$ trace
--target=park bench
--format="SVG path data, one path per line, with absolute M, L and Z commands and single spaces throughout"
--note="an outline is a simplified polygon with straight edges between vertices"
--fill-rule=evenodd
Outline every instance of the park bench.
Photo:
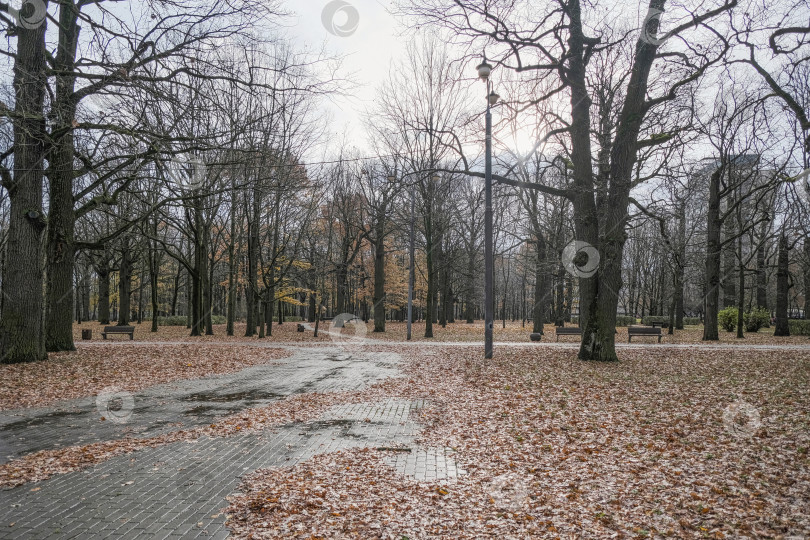
M 661 328 L 668 328 L 668 322 L 663 322 L 655 321 L 650 323 L 650 326 L 654 328 L 660 327 Z
M 631 338 L 634 336 L 657 336 L 659 344 L 661 342 L 662 334 L 660 327 L 629 326 L 628 329 L 628 343 L 631 342 Z
M 101 334 L 104 340 L 106 340 L 108 335 L 116 335 L 114 334 L 124 335 L 128 334 L 130 336 L 130 340 L 134 340 L 134 326 L 105 326 L 104 330 Z
M 559 336 L 564 335 L 570 335 L 581 336 L 581 327 L 556 327 L 555 332 L 555 341 L 559 341 Z

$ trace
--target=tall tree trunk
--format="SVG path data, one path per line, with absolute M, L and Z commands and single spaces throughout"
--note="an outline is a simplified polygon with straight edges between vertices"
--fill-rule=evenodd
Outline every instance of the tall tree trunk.
M 583 328 L 579 359 L 586 360 L 616 361 L 615 340 L 616 314 L 618 303 L 618 294 L 622 286 L 621 267 L 623 251 L 627 236 L 625 230 L 632 178 L 633 166 L 636 161 L 640 129 L 645 115 L 645 102 L 649 73 L 656 56 L 657 45 L 640 40 L 636 44 L 635 55 L 625 97 L 619 117 L 614 143 L 611 149 L 610 170 L 610 188 L 603 214 L 604 226 L 601 238 L 598 279 L 586 279 L 579 282 L 595 282 L 596 299 L 591 303 L 591 308 L 588 312 L 587 325 Z M 663 11 L 664 0 L 652 0 L 649 9 L 650 13 Z M 589 125 L 583 126 L 587 138 Z
M 34 362 L 46 358 L 43 330 L 43 315 L 42 236 L 44 229 L 42 201 L 43 162 L 46 138 L 43 112 L 46 83 L 46 57 L 45 36 L 46 22 L 37 28 L 29 29 L 17 26 L 17 51 L 14 64 L 15 113 L 13 117 L 14 149 L 14 172 L 3 171 L 2 181 L 9 194 L 10 208 L 3 276 L 2 313 L 0 320 L 0 363 Z
M 573 190 L 572 205 L 574 209 L 574 220 L 576 239 L 597 247 L 599 243 L 599 225 L 594 193 L 590 127 L 591 126 L 590 109 L 591 101 L 586 82 L 585 49 L 585 38 L 582 27 L 581 5 L 579 0 L 571 0 L 568 5 L 570 19 L 568 77 L 571 89 L 571 160 L 573 167 Z M 593 276 L 579 279 L 579 320 L 583 329 L 579 357 L 583 359 L 593 358 L 594 341 L 598 323 L 595 319 L 591 321 L 591 313 L 595 310 L 598 287 L 598 273 Z
M 109 261 L 106 249 L 102 255 L 102 259 L 99 263 L 97 268 L 98 282 L 98 320 L 99 324 L 110 325 L 110 276 Z
M 767 298 L 767 279 L 765 259 L 765 242 L 762 240 L 757 248 L 756 259 L 757 272 L 756 276 L 757 286 L 756 299 L 758 308 L 768 309 Z
M 565 270 L 561 264 L 558 270 L 558 275 L 556 281 L 556 293 L 555 320 L 554 324 L 559 327 L 564 326 L 565 318 L 565 309 L 566 303 L 565 292 Z
M 804 239 L 804 319 L 810 319 L 810 236 L 805 236 Z
M 721 250 L 720 194 L 720 180 L 723 173 L 723 169 L 719 169 L 710 176 L 709 196 L 707 216 L 707 247 L 705 265 L 705 275 L 706 285 L 704 331 L 703 340 L 719 340 L 718 320 L 719 306 Z
M 546 251 L 546 244 L 544 236 L 535 230 L 535 280 L 534 295 L 533 318 L 533 332 L 543 334 L 545 320 L 544 315 L 547 302 L 546 291 L 547 290 L 546 283 L 545 265 Z
M 467 284 L 465 308 L 466 314 L 466 323 L 473 324 L 475 316 L 475 290 L 474 279 L 477 274 L 476 269 L 476 252 L 472 247 L 475 242 L 471 240 L 471 248 L 468 250 L 467 271 Z
M 745 274 L 745 266 L 743 262 L 742 249 L 742 235 L 739 235 L 737 239 L 737 258 L 739 262 L 738 267 L 738 273 L 737 277 L 739 286 L 738 288 L 739 292 L 737 300 L 737 338 L 744 338 L 744 322 Z
M 789 247 L 786 233 L 783 231 L 780 236 L 778 249 L 777 278 L 776 311 L 774 336 L 789 336 L 790 332 L 788 320 L 789 266 Z
M 238 271 L 235 254 L 236 242 L 236 192 L 232 183 L 232 196 L 230 212 L 230 240 L 228 250 L 228 291 L 227 296 L 226 335 L 230 336 L 234 336 L 234 326 L 236 314 L 236 301 L 237 293 L 236 288 L 238 284 L 237 272 Z
M 132 267 L 129 238 L 125 236 L 122 241 L 122 248 L 121 261 L 119 267 L 119 303 L 118 326 L 128 326 L 130 321 L 131 302 L 131 291 Z
M 143 270 L 141 270 L 141 276 L 139 277 L 138 298 L 138 308 L 136 314 L 136 319 L 138 324 L 141 324 L 142 322 L 144 308 L 143 293 L 145 285 L 144 284 L 144 277 Z
M 149 241 L 149 268 L 152 316 L 151 332 L 158 332 L 158 326 L 159 308 L 158 295 L 159 262 L 158 260 L 157 247 L 152 245 L 152 241 Z M 155 231 L 153 228 L 153 234 Z
M 90 299 L 90 290 L 91 286 L 90 279 L 90 270 L 89 265 L 85 265 L 81 275 L 81 303 L 83 319 L 87 321 L 91 320 Z
M 385 262 L 384 221 L 382 226 L 378 226 L 375 234 L 374 269 L 374 292 L 373 296 L 374 322 L 374 332 L 385 332 Z M 378 216 L 378 223 L 382 219 Z
M 678 236 L 677 257 L 675 267 L 674 292 L 675 328 L 680 329 L 684 329 L 684 279 L 686 260 L 686 226 L 685 201 L 681 198 L 678 205 L 678 214 L 677 218 Z
M 47 351 L 66 351 L 75 350 L 71 323 L 75 292 L 73 287 L 74 261 L 74 240 L 75 218 L 73 194 L 74 166 L 74 141 L 72 124 L 75 120 L 77 103 L 73 95 L 75 86 L 74 61 L 79 33 L 79 27 L 76 23 L 79 11 L 71 0 L 60 0 L 59 5 L 59 35 L 55 65 L 55 93 L 52 115 L 54 133 L 63 133 L 54 142 L 48 157 L 49 162 L 48 175 L 50 182 L 49 199 L 50 203 L 47 232 L 47 261 L 45 341 Z
M 425 324 L 425 332 L 424 337 L 429 338 L 433 338 L 433 323 L 435 319 L 436 289 L 435 261 L 434 254 L 435 241 L 433 230 L 432 203 L 429 203 L 425 218 L 426 261 L 427 273 L 427 290 Z
M 257 285 L 258 263 L 259 237 L 259 224 L 260 210 L 258 198 L 259 196 L 259 191 L 255 190 L 253 196 L 252 212 L 245 212 L 248 219 L 248 270 L 246 292 L 246 331 L 245 336 L 249 337 L 256 334 L 256 329 L 260 307 L 259 305 L 260 301 Z
M 210 232 L 207 226 L 204 227 L 205 249 L 205 254 L 203 259 L 206 265 L 204 275 L 205 275 L 203 300 L 204 310 L 203 316 L 206 335 L 214 335 L 213 329 L 212 318 L 214 303 L 213 294 L 214 266 L 213 257 L 208 257 L 209 235 Z
M 737 302 L 736 271 L 735 273 L 736 266 L 735 243 L 728 240 L 736 235 L 735 220 L 730 213 L 723 223 L 723 227 L 725 231 L 725 246 L 722 251 L 723 269 L 722 285 L 723 299 L 723 308 L 734 307 Z M 729 207 L 734 204 L 733 197 L 729 195 L 727 206 Z

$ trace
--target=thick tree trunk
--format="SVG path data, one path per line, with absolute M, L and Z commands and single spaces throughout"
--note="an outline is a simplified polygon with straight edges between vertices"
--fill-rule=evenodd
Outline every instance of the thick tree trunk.
M 8 191 L 10 203 L 3 277 L 2 314 L 0 321 L 0 363 L 34 362 L 46 358 L 43 331 L 43 315 L 42 236 L 44 228 L 42 197 L 43 162 L 46 137 L 43 113 L 46 79 L 45 22 L 40 27 L 32 29 L 17 27 L 17 50 L 14 66 L 15 113 L 13 117 L 14 149 L 14 176 L 4 174 L 3 183 Z
M 54 105 L 52 113 L 53 123 L 53 132 L 63 134 L 54 141 L 49 157 L 48 175 L 50 182 L 49 199 L 50 203 L 47 233 L 46 334 L 46 350 L 55 352 L 75 350 L 72 334 L 72 315 L 75 293 L 73 285 L 74 263 L 74 239 L 75 219 L 73 193 L 74 167 L 74 141 L 72 124 L 75 120 L 77 103 L 73 96 L 75 83 L 74 70 L 74 61 L 79 32 L 77 21 L 78 9 L 72 1 L 59 1 L 59 37 L 55 65 L 56 72 Z
M 624 244 L 627 237 L 625 229 L 633 166 L 636 160 L 638 137 L 645 112 L 644 106 L 650 69 L 656 56 L 657 45 L 638 40 L 635 55 L 624 102 L 619 117 L 614 143 L 611 149 L 610 170 L 610 189 L 604 211 L 604 226 L 600 246 L 600 261 L 598 279 L 587 279 L 579 281 L 594 282 L 590 286 L 596 286 L 596 298 L 588 312 L 587 324 L 583 329 L 579 358 L 585 360 L 618 361 L 615 349 L 615 331 L 618 294 L 622 286 L 621 267 Z M 663 10 L 664 0 L 653 0 L 650 4 L 650 12 Z M 584 127 L 587 136 L 587 123 Z
M 723 173 L 723 169 L 719 169 L 710 176 L 709 196 L 707 216 L 707 247 L 705 265 L 706 288 L 704 330 L 703 340 L 719 340 L 718 322 L 720 281 L 721 246 L 720 199 L 720 180 Z
M 778 250 L 777 275 L 777 284 L 775 324 L 774 336 L 790 336 L 790 331 L 788 321 L 789 265 L 789 247 L 786 234 L 783 231 L 780 236 Z
M 573 165 L 573 194 L 572 201 L 576 239 L 597 247 L 599 243 L 599 225 L 594 193 L 590 129 L 591 129 L 590 109 L 591 101 L 586 83 L 585 50 L 585 38 L 582 28 L 581 5 L 579 0 L 571 0 L 568 5 L 570 19 L 568 77 L 571 89 L 571 161 Z M 579 355 L 580 359 L 595 359 L 600 357 L 596 347 L 595 339 L 599 329 L 599 321 L 591 315 L 595 312 L 598 287 L 598 273 L 592 276 L 579 279 L 579 315 L 580 325 L 583 329 Z
M 337 285 L 336 296 L 336 304 L 335 308 L 336 314 L 344 313 L 348 313 L 348 298 L 347 300 L 349 286 L 348 283 L 348 263 L 345 262 L 349 256 L 347 251 L 343 253 L 343 262 L 340 263 L 337 269 L 336 276 Z

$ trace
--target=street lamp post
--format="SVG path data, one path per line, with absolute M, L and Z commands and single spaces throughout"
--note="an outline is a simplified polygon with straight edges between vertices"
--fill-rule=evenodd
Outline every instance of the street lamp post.
M 485 145 L 485 224 L 484 228 L 485 242 L 485 304 L 484 308 L 485 320 L 485 358 L 490 360 L 493 356 L 494 297 L 494 271 L 492 196 L 491 130 L 491 106 L 496 104 L 499 98 L 498 94 L 491 89 L 491 82 L 489 78 L 492 68 L 484 56 L 484 62 L 477 67 L 478 76 L 485 82 L 487 91 L 486 99 L 487 105 L 485 119 L 486 126 Z

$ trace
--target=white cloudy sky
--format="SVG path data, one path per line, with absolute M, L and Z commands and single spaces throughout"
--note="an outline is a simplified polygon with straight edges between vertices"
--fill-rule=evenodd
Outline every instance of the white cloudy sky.
M 334 120 L 331 131 L 340 136 L 345 131 L 350 141 L 357 141 L 357 146 L 362 147 L 363 130 L 359 120 L 360 114 L 371 105 L 377 87 L 387 76 L 392 61 L 404 53 L 406 38 L 402 37 L 396 19 L 386 11 L 391 4 L 390 0 L 346 0 L 355 8 L 359 18 L 356 30 L 350 36 L 342 37 L 331 34 L 324 27 L 321 16 L 324 8 L 332 0 L 286 0 L 286 8 L 293 12 L 288 33 L 298 44 L 318 47 L 325 44 L 330 52 L 344 57 L 343 65 L 346 74 L 351 73 L 356 85 L 350 93 L 335 98 L 327 107 Z M 345 11 L 337 13 L 335 23 L 340 27 L 347 22 Z

